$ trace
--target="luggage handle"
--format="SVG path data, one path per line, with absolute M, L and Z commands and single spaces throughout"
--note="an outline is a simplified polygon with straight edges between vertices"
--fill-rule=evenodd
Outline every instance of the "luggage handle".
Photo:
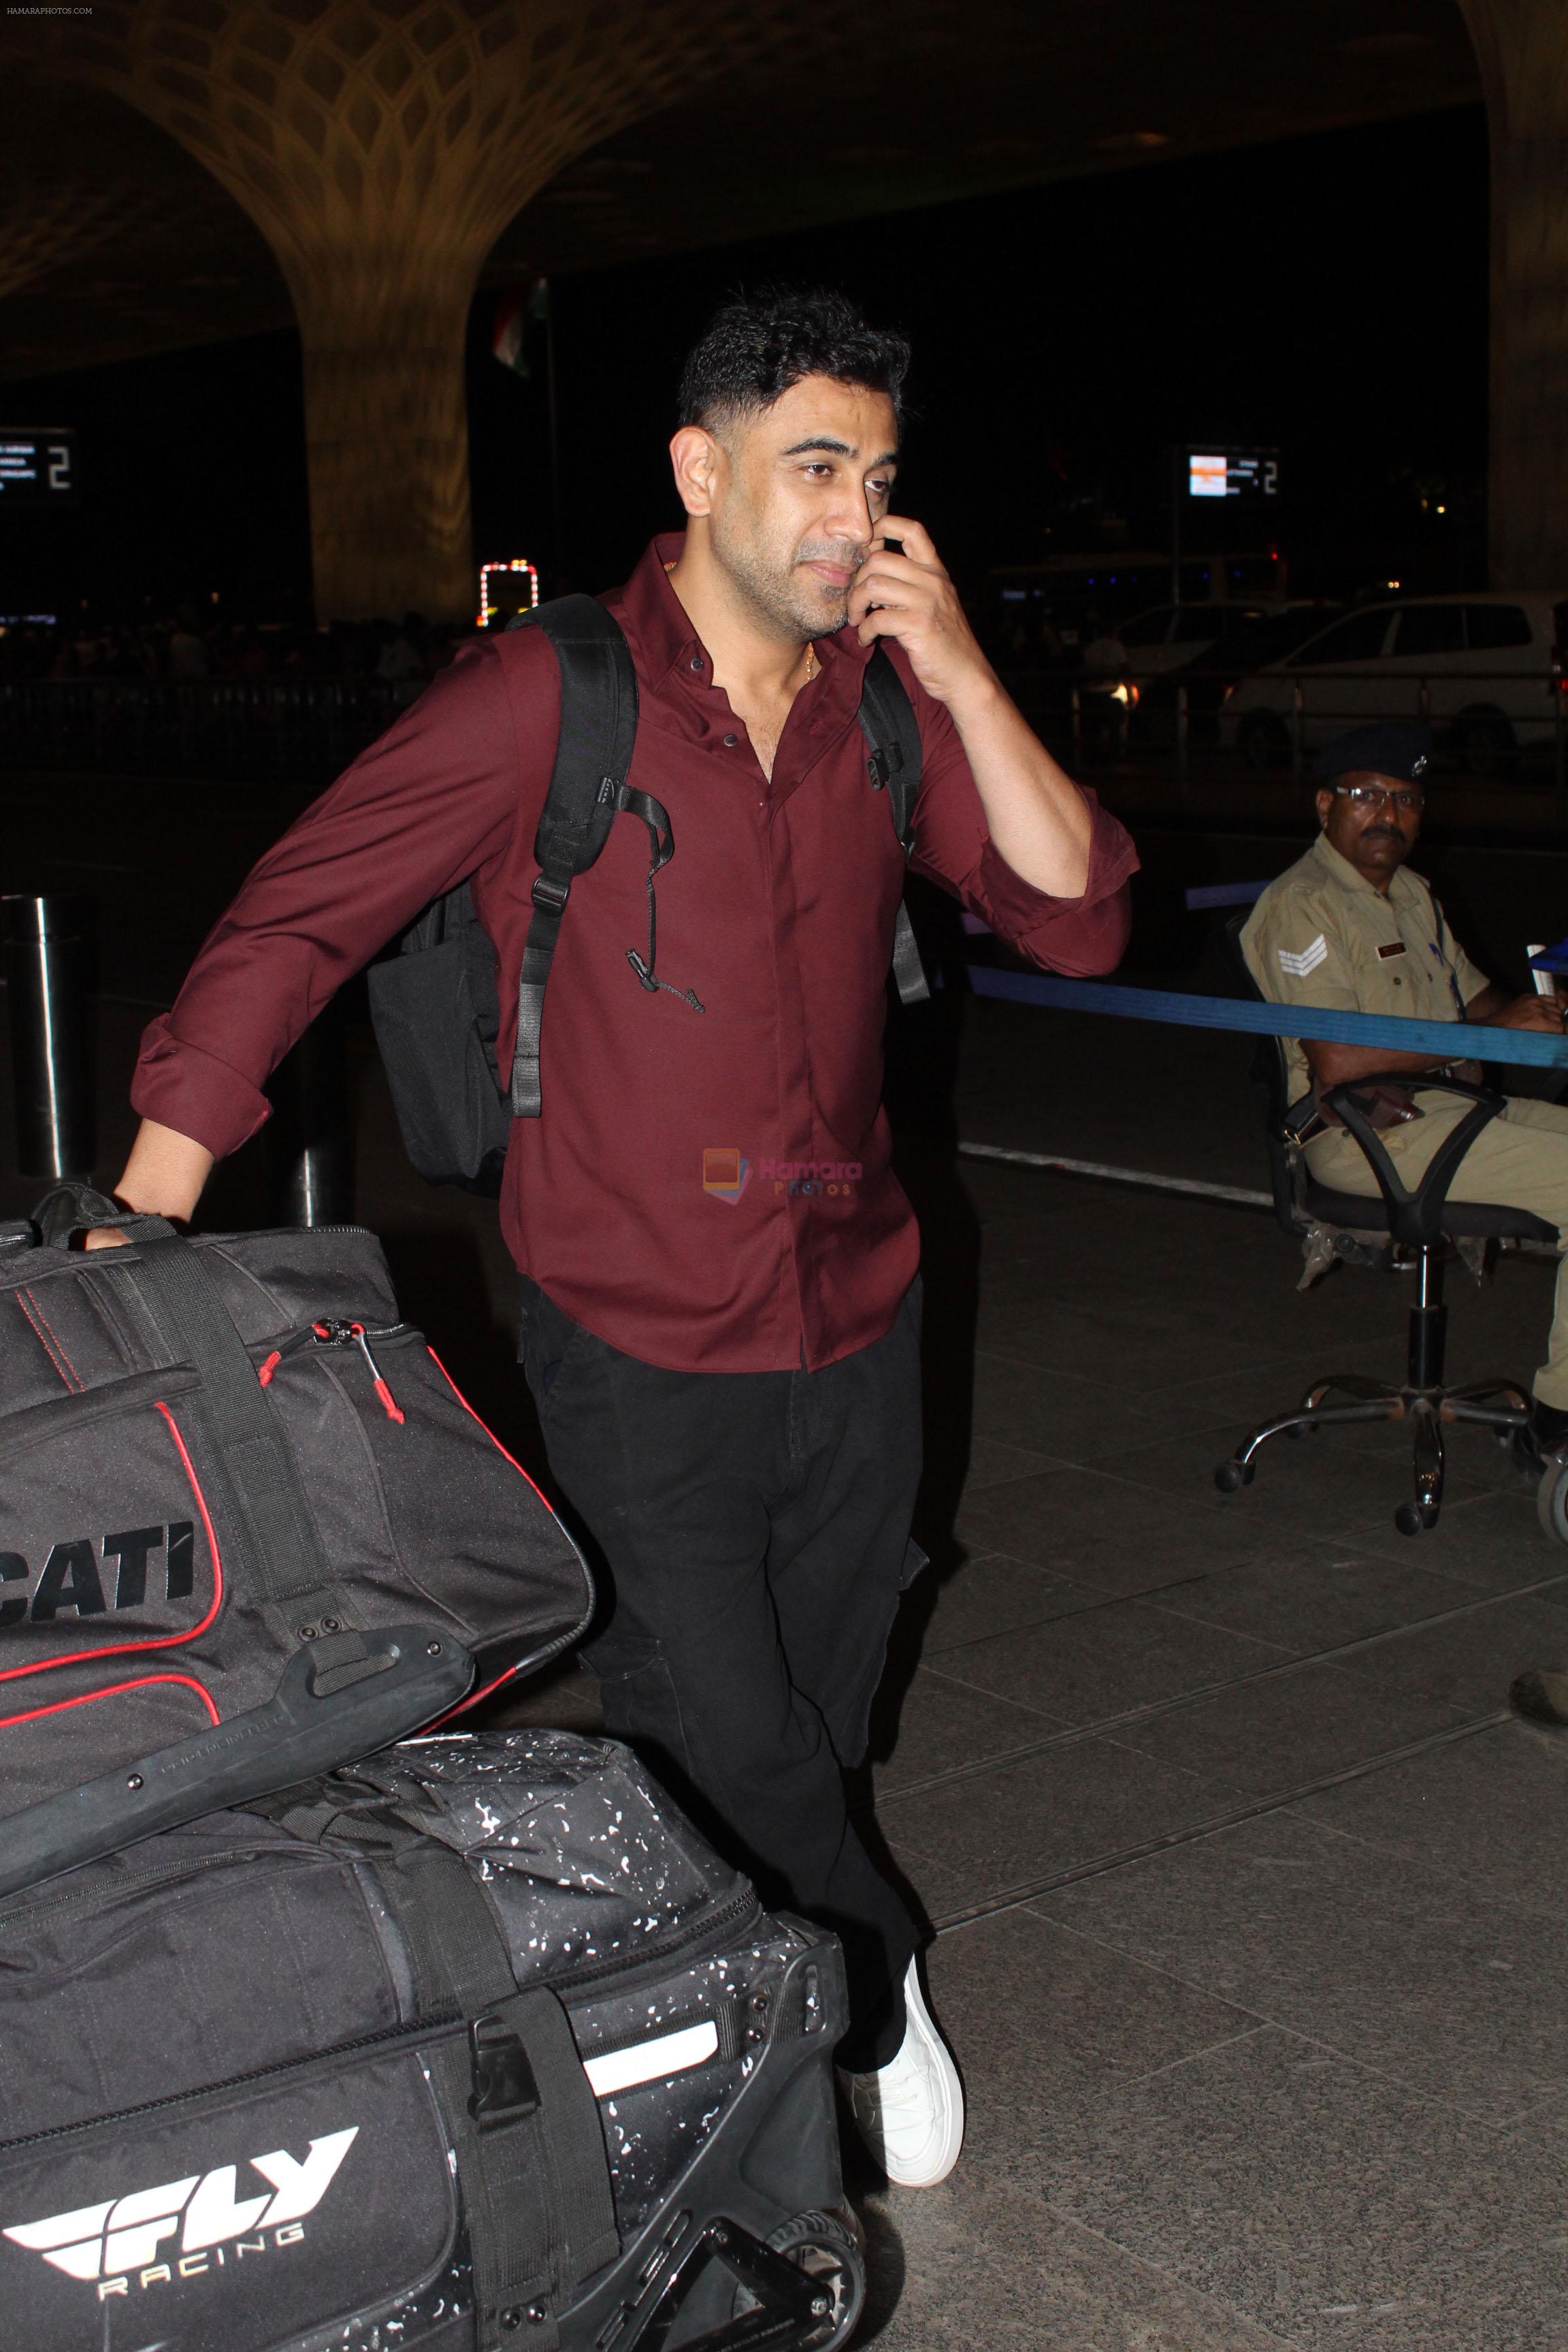
M 413 1733 L 461 1700 L 472 1683 L 476 1665 L 470 1653 L 450 1638 L 407 1625 L 366 1631 L 354 1680 L 342 1681 L 343 1655 L 302 1646 L 289 1658 L 271 1699 L 183 1740 L 7 1817 L 0 1846 L 0 1896 L 8 1895 L 213 1811 L 243 1804 L 335 1769 L 346 1755 L 364 1756 Z
M 45 1244 L 66 1251 L 78 1234 L 103 1226 L 125 1231 L 130 1238 L 172 1238 L 176 1229 L 166 1218 L 127 1209 L 116 1200 L 84 1181 L 68 1180 L 52 1188 L 33 1211 L 31 1220 Z

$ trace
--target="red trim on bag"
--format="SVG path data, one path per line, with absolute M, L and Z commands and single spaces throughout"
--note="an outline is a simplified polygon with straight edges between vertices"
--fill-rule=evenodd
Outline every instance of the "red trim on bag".
M 55 1371 L 70 1392 L 79 1393 L 82 1383 L 74 1380 L 64 1356 L 40 1316 L 29 1291 L 23 1286 L 15 1295 L 16 1304 Z
M 213 1726 L 216 1727 L 221 1719 L 217 1709 L 205 1687 L 192 1676 L 176 1674 L 163 1674 L 144 1676 L 95 1692 L 67 1699 L 55 1701 L 7 1717 L 0 1717 L 0 1730 L 81 1706 L 144 1687 L 161 1684 L 178 1684 L 195 1691 L 205 1707 Z
M 520 1665 L 512 1665 L 478 1690 L 470 1694 L 426 1725 L 420 1736 L 429 1736 L 456 1716 L 471 1708 L 520 1673 Z
M 536 1483 L 500 1443 L 461 1392 L 433 1348 L 426 1343 L 427 1352 L 462 1407 L 478 1423 L 490 1442 L 514 1469 L 527 1482 L 553 1518 L 556 1515 Z
M 73 1386 L 77 1392 L 82 1392 L 84 1384 L 76 1371 L 64 1344 L 54 1331 L 46 1314 L 28 1286 L 24 1286 L 23 1292 L 32 1310 L 65 1367 L 68 1385 Z
M 64 1715 L 67 1707 L 92 1707 L 100 1698 L 122 1698 L 125 1691 L 145 1691 L 157 1682 L 184 1682 L 187 1691 L 195 1691 L 216 1724 L 222 1721 L 206 1686 L 196 1680 L 195 1675 L 139 1675 L 135 1682 L 110 1682 L 105 1691 L 83 1691 L 79 1698 L 53 1698 L 43 1707 L 29 1707 L 26 1715 L 0 1715 L 0 1731 L 9 1731 L 13 1724 L 37 1724 L 39 1715 Z
M 225 1594 L 221 1557 L 213 1524 L 195 1467 L 171 1412 L 163 1402 L 155 1400 L 155 1409 L 163 1416 L 194 1495 L 208 1542 L 213 1567 L 214 1592 L 210 1607 L 197 1624 L 186 1632 L 107 1645 L 0 1671 L 0 1682 L 63 1667 L 77 1666 L 109 1656 L 159 1649 L 185 1643 L 198 1638 L 212 1624 L 218 1612 Z

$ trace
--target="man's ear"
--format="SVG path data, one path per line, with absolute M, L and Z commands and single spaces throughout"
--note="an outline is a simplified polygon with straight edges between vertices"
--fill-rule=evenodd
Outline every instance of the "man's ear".
M 1325 788 L 1319 791 L 1315 797 L 1320 825 L 1320 829 L 1325 829 L 1333 803 L 1333 793 L 1329 789 Z
M 701 426 L 689 425 L 678 429 L 669 446 L 675 484 L 687 513 L 695 516 L 709 514 L 712 509 L 717 476 L 723 463 L 722 452 L 713 436 Z

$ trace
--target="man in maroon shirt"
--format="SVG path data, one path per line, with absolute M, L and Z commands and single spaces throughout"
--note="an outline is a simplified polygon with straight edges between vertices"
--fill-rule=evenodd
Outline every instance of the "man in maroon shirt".
M 501 1211 L 521 1290 L 521 1354 L 556 1477 L 601 1551 L 614 1607 L 591 1648 L 611 1732 L 640 1746 L 773 1899 L 826 1921 L 844 1940 L 853 2021 L 838 2054 L 852 2112 L 892 2179 L 917 2186 L 943 2178 L 959 2154 L 963 2108 L 955 2070 L 922 2002 L 908 1908 L 872 1864 L 846 1811 L 843 1769 L 859 1760 L 898 1596 L 922 1562 L 908 1534 L 920 1464 L 918 1233 L 892 1171 L 880 1096 L 885 984 L 905 861 L 856 719 L 865 664 L 881 639 L 911 697 L 923 743 L 912 862 L 1037 963 L 1081 974 L 1111 969 L 1125 944 L 1131 843 L 1038 743 L 983 656 L 924 528 L 891 511 L 905 346 L 835 295 L 778 295 L 726 307 L 687 362 L 671 457 L 687 532 L 656 540 L 626 588 L 604 599 L 628 638 L 641 708 L 629 782 L 664 803 L 677 848 L 658 881 L 658 985 L 647 985 L 627 956 L 648 937 L 646 828 L 624 824 L 574 888 L 553 966 L 541 1048 L 542 1118 L 514 1121 Z M 538 820 L 555 753 L 560 678 L 546 639 L 523 629 L 465 652 L 262 859 L 205 944 L 171 1013 L 149 1026 L 132 1094 L 144 1120 L 118 1192 L 130 1206 L 188 1217 L 211 1165 L 262 1124 L 266 1076 L 336 988 L 431 899 L 467 877 L 499 961 L 501 1068 L 509 1067 Z

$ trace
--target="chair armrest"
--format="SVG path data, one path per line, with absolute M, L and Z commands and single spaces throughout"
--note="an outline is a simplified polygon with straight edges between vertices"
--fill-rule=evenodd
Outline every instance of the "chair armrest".
M 1442 1237 L 1442 1213 L 1453 1178 L 1464 1156 L 1483 1129 L 1505 1110 L 1507 1097 L 1495 1089 L 1474 1082 L 1401 1070 L 1369 1073 L 1360 1078 L 1343 1081 L 1324 1091 L 1320 1099 L 1340 1118 L 1366 1159 L 1385 1202 L 1392 1237 L 1404 1246 L 1430 1246 Z M 1358 1091 L 1382 1084 L 1449 1093 L 1470 1102 L 1472 1108 L 1438 1148 L 1413 1192 L 1403 1185 L 1380 1135 L 1355 1099 Z

